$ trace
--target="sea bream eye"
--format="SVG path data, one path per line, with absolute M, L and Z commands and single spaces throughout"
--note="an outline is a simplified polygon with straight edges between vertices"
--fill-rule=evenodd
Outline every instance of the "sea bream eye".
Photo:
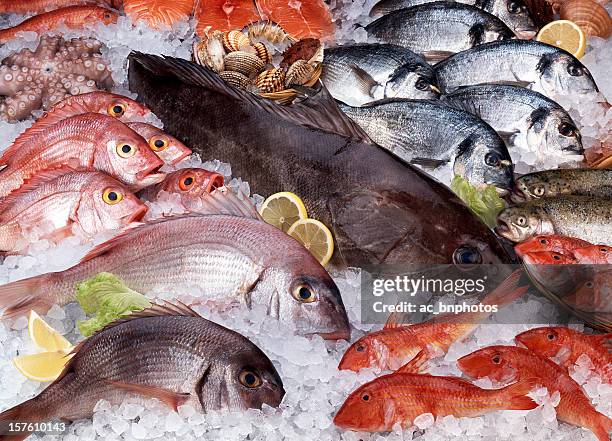
M 120 142 L 122 143 L 118 143 L 116 150 L 118 155 L 123 158 L 128 158 L 132 156 L 136 153 L 136 148 L 128 143 L 126 143 Z
M 184 191 L 188 191 L 193 185 L 195 182 L 193 175 L 188 175 L 183 177 L 182 177 L 179 182 L 179 188 Z
M 255 388 L 259 387 L 262 383 L 261 378 L 255 373 L 249 370 L 245 370 L 240 373 L 239 380 L 241 384 L 248 388 Z
M 429 87 L 429 83 L 425 80 L 421 78 L 422 79 L 418 79 L 415 84 L 415 87 L 420 90 L 427 90 Z
M 492 153 L 487 153 L 485 156 L 485 163 L 490 166 L 497 166 L 499 165 L 501 160 L 500 159 L 499 155 L 497 153 L 491 152 Z
M 114 205 L 120 202 L 123 198 L 123 194 L 117 191 L 110 189 L 106 189 L 103 193 L 103 201 L 109 205 Z
M 567 69 L 568 73 L 572 76 L 580 76 L 584 74 L 584 72 L 583 68 L 574 64 L 570 64 Z
M 575 137 L 577 132 L 577 129 L 569 124 L 561 124 L 559 128 L 559 133 L 564 136 L 569 137 Z
M 120 117 L 124 115 L 126 108 L 126 106 L 122 104 L 117 104 L 110 106 L 108 110 L 108 114 L 113 117 Z
M 151 138 L 149 142 L 151 149 L 157 152 L 165 150 L 168 146 L 168 141 L 160 138 Z
M 296 300 L 302 303 L 309 303 L 313 302 L 317 300 L 316 294 L 314 292 L 311 287 L 305 284 L 299 284 L 293 291 L 293 295 Z

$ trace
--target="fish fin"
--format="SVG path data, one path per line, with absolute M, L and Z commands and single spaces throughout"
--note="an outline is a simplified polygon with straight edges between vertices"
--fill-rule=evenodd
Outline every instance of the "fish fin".
M 130 383 L 107 379 L 103 381 L 125 391 L 130 392 L 149 398 L 155 398 L 161 401 L 176 412 L 178 411 L 178 407 L 186 403 L 192 395 L 188 393 L 179 393 L 163 388 L 150 385 Z
M 198 209 L 198 214 L 211 215 L 220 214 L 241 217 L 252 218 L 258 220 L 263 220 L 253 203 L 241 191 L 237 194 L 226 187 L 221 187 L 211 193 L 206 195 L 200 199 L 202 204 Z
M 503 409 L 514 410 L 530 410 L 535 408 L 539 405 L 526 395 L 537 386 L 541 381 L 536 378 L 526 378 L 512 384 L 496 391 L 497 390 L 491 390 L 493 391 L 502 393 L 501 402 Z
M 598 441 L 610 441 L 609 432 L 612 431 L 612 419 L 603 414 L 598 412 L 597 419 L 593 427 L 589 429 L 596 435 Z
M 431 51 L 427 51 L 420 53 L 426 61 L 431 64 L 435 64 L 446 59 L 455 54 L 455 52 L 449 51 L 444 51 L 435 50 Z
M 357 79 L 358 89 L 363 93 L 373 98 L 374 98 L 372 91 L 376 86 L 381 86 L 369 73 L 358 66 L 354 63 L 351 63 L 350 66 L 352 72 Z
M 131 63 L 137 63 L 155 75 L 174 77 L 187 84 L 203 87 L 256 107 L 261 111 L 275 116 L 291 123 L 311 128 L 315 130 L 336 133 L 357 141 L 372 142 L 364 130 L 341 111 L 325 87 L 321 84 L 321 89 L 317 95 L 289 106 L 280 105 L 273 101 L 228 85 L 219 76 L 209 69 L 186 60 L 169 57 L 164 57 L 136 52 L 132 52 L 129 58 Z
M 406 315 L 406 313 L 395 312 L 391 312 L 385 324 L 384 325 L 383 329 L 391 329 L 411 325 L 408 323 L 404 323 L 403 319 Z
M 478 106 L 473 102 L 460 100 L 456 101 L 451 98 L 447 98 L 444 94 L 440 98 L 440 102 L 441 102 L 451 108 L 464 111 L 472 114 L 479 117 L 481 116 L 481 111 L 480 106 Z M 458 91 L 467 86 L 463 86 L 453 90 L 453 93 Z
M 490 293 L 482 300 L 482 305 L 495 305 L 504 306 L 509 304 L 522 297 L 529 288 L 528 285 L 517 287 L 520 281 L 523 273 L 521 269 L 516 270 L 505 279 Z
M 0 286 L 0 310 L 4 310 L 1 319 L 10 318 L 25 315 L 31 310 L 35 311 L 42 314 L 46 313 L 54 303 L 51 299 L 44 298 L 39 292 L 46 280 L 48 275 L 43 275 L 16 281 Z
M 102 255 L 114 248 L 118 242 L 123 241 L 129 234 L 133 230 L 164 221 L 164 219 L 159 219 L 147 223 L 135 222 L 121 229 L 118 234 L 106 241 L 96 245 L 85 254 L 78 263 L 85 262 Z
M 448 160 L 443 160 L 430 158 L 414 157 L 409 162 L 414 165 L 418 165 L 430 169 L 434 169 L 448 163 Z
M 428 363 L 429 359 L 429 355 L 426 350 L 422 349 L 415 357 L 396 371 L 398 373 L 404 373 L 423 374 L 430 368 Z
M 525 81 L 518 79 L 514 79 L 516 80 L 505 80 L 489 81 L 485 83 L 481 83 L 483 84 L 502 85 L 504 85 L 517 86 L 525 88 L 526 88 L 534 83 L 533 82 Z

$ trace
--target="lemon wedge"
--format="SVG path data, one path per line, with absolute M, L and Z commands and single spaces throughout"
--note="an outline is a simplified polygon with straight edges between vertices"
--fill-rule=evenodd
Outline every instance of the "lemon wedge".
M 541 42 L 549 44 L 558 47 L 567 51 L 579 59 L 584 55 L 586 47 L 586 39 L 585 34 L 581 28 L 574 22 L 567 20 L 558 20 L 547 24 L 538 32 L 536 39 Z
M 34 311 L 30 311 L 28 326 L 29 336 L 38 347 L 50 352 L 71 350 L 72 346 L 71 343 L 49 325 Z
M 291 236 L 303 244 L 324 267 L 329 262 L 333 254 L 334 249 L 334 245 L 332 233 L 324 224 L 317 220 L 313 219 L 301 219 L 294 223 L 287 232 Z
M 67 351 L 56 351 L 54 352 L 44 352 L 36 354 L 20 356 L 13 358 L 13 363 L 17 370 L 29 379 L 42 382 L 47 382 L 55 380 L 62 372 L 66 364 L 72 356 Z
M 293 193 L 289 192 L 280 192 L 272 195 L 265 200 L 260 210 L 260 214 L 267 223 L 275 226 L 285 232 L 297 221 L 307 218 L 307 211 L 303 203 L 299 197 Z

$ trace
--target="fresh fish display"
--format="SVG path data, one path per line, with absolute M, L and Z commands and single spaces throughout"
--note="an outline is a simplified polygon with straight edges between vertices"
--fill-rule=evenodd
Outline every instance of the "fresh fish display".
M 612 265 L 612 250 L 609 246 L 603 245 L 590 245 L 581 248 L 577 248 L 573 250 L 573 254 L 576 259 L 582 264 L 605 264 Z
M 561 195 L 573 195 L 588 196 L 608 199 L 612 199 L 612 170 L 606 169 L 594 169 L 583 168 L 579 169 L 559 169 L 536 172 L 521 176 L 520 178 L 516 179 L 516 186 L 515 190 L 512 194 L 512 199 L 516 202 L 521 202 L 546 197 L 553 197 Z
M 393 426 L 399 424 L 403 429 L 412 426 L 416 417 L 425 413 L 431 413 L 435 418 L 450 415 L 458 417 L 474 417 L 498 410 L 528 410 L 537 407 L 536 403 L 526 395 L 534 386 L 532 381 L 518 382 L 501 389 L 482 389 L 462 379 L 454 377 L 425 375 L 406 373 L 395 373 L 379 377 L 355 390 L 346 400 L 334 418 L 334 424 L 344 429 L 372 432 L 387 432 L 393 430 Z
M 551 154 L 561 154 L 568 155 L 568 160 L 576 159 L 577 155 L 582 155 L 584 150 L 580 133 L 575 123 L 567 112 L 561 106 L 537 92 L 519 86 L 491 84 L 469 86 L 461 87 L 443 97 L 445 103 L 453 107 L 470 112 L 488 123 L 509 142 L 509 146 L 532 151 L 541 158 L 545 158 Z
M 123 185 L 109 176 L 96 171 L 75 171 L 65 167 L 53 170 L 40 172 L 25 184 L 0 201 L 0 251 L 17 251 L 16 247 L 20 239 L 27 238 L 31 240 L 30 230 L 43 228 L 48 229 L 46 236 L 58 239 L 74 233 L 90 238 L 105 230 L 116 229 L 141 219 L 147 211 L 146 206 Z
M 425 171 L 449 164 L 455 174 L 462 176 L 475 186 L 494 185 L 503 193 L 511 190 L 513 183 L 513 170 L 510 156 L 503 141 L 492 128 L 478 118 L 464 111 L 452 109 L 437 101 L 407 100 L 384 100 L 358 107 L 340 106 L 341 110 L 362 127 L 372 140 L 407 162 L 421 166 Z
M 122 398 L 131 393 L 150 398 L 156 398 L 176 411 L 180 405 L 189 404 L 204 411 L 224 409 L 231 410 L 261 409 L 264 404 L 275 407 L 279 405 L 285 393 L 281 379 L 269 358 L 255 345 L 244 336 L 203 318 L 185 306 L 158 305 L 115 322 L 78 345 L 61 376 L 37 396 L 0 414 L 0 422 L 18 421 L 29 422 L 42 422 L 56 420 L 72 421 L 92 417 L 96 403 L 102 399 L 119 404 Z M 27 437 L 30 433 L 20 433 L 19 440 Z M 0 434 L 3 439 L 8 436 Z
M 442 1 L 423 4 L 389 13 L 366 26 L 366 30 L 369 36 L 381 42 L 399 45 L 422 55 L 429 61 L 437 61 L 445 58 L 452 54 L 472 48 L 483 43 L 514 38 L 515 34 L 499 18 L 473 6 L 455 2 Z
M 499 18 L 514 31 L 515 34 L 521 38 L 532 38 L 536 33 L 537 29 L 531 17 L 528 9 L 522 0 L 461 0 L 459 2 L 476 6 Z M 421 4 L 433 2 L 431 0 L 381 0 L 371 8 L 370 16 L 385 15 L 400 9 L 412 7 Z
M 592 244 L 584 240 L 573 237 L 562 236 L 558 235 L 538 235 L 530 238 L 514 246 L 514 250 L 519 257 L 522 257 L 524 254 L 529 253 L 547 251 L 573 256 L 575 250 Z
M 547 388 L 549 394 L 553 395 L 557 390 L 560 394 L 560 402 L 555 408 L 558 420 L 574 425 L 580 426 L 591 430 L 597 437 L 599 441 L 609 441 L 608 433 L 612 428 L 612 420 L 595 409 L 587 395 L 583 391 L 579 384 L 570 377 L 566 371 L 548 359 L 540 356 L 524 348 L 509 346 L 491 346 L 476 351 L 457 360 L 457 364 L 461 371 L 471 377 L 477 379 L 485 377 L 498 382 L 518 381 L 532 378 L 536 378 L 540 386 Z
M 585 196 L 562 195 L 557 197 L 537 199 L 504 210 L 499 214 L 497 232 L 504 237 L 515 242 L 521 242 L 534 235 L 553 234 L 575 237 L 593 243 L 607 244 L 612 236 L 612 200 Z
M 538 355 L 551 358 L 566 369 L 573 366 L 581 355 L 586 354 L 591 361 L 597 374 L 607 383 L 612 383 L 612 356 L 610 349 L 612 334 L 598 334 L 588 335 L 566 327 L 542 327 L 523 332 L 515 337 L 516 341 Z
M 455 55 L 437 64 L 434 68 L 437 84 L 443 93 L 449 93 L 462 86 L 496 82 L 506 82 L 527 85 L 553 99 L 556 94 L 586 94 L 599 91 L 590 71 L 576 58 L 562 49 L 535 41 L 521 40 L 511 40 L 486 43 Z
M 148 123 L 136 122 L 129 122 L 125 124 L 145 139 L 151 148 L 159 158 L 167 164 L 172 165 L 176 164 L 192 154 L 191 150 L 186 146 L 175 138 L 167 134 L 162 130 Z
M 20 281 L 0 287 L 0 306 L 9 308 L 4 315 L 21 314 L 30 309 L 44 310 L 56 303 L 63 304 L 74 299 L 74 284 L 104 271 L 113 273 L 134 290 L 145 293 L 196 287 L 203 299 L 227 304 L 236 303 L 249 307 L 254 303 L 266 305 L 270 316 L 294 325 L 301 332 L 307 334 L 317 333 L 330 339 L 348 339 L 350 335 L 348 320 L 338 288 L 323 267 L 300 243 L 273 226 L 261 221 L 252 205 L 243 203 L 220 192 L 216 192 L 215 204 L 206 216 L 173 217 L 132 228 L 93 249 L 75 266 L 63 272 L 48 274 Z M 167 268 L 161 275 L 160 268 Z
M 208 70 L 184 60 L 135 54 L 131 57 L 130 88 L 162 119 L 166 131 L 186 143 L 197 153 L 231 163 L 233 172 L 265 196 L 281 191 L 291 191 L 301 196 L 310 216 L 326 224 L 333 231 L 336 248 L 336 264 L 358 267 L 368 263 L 394 263 L 509 262 L 508 258 L 497 238 L 447 189 L 371 142 L 361 129 L 340 111 L 325 89 L 303 102 L 281 107 L 264 99 L 228 86 Z M 186 112 L 194 117 L 187 120 L 181 116 Z
M 0 173 L 0 195 L 5 196 L 17 189 L 27 180 L 40 171 L 65 165 L 75 168 L 93 168 L 107 173 L 122 182 L 135 188 L 142 187 L 160 182 L 164 175 L 155 172 L 164 164 L 153 152 L 143 138 L 115 118 L 99 114 L 88 113 L 65 119 L 49 127 L 29 129 L 19 138 L 19 142 L 5 150 L 0 158 L 0 164 L 4 166 Z
M 383 44 L 360 44 L 354 45 L 333 47 L 325 50 L 321 80 L 334 98 L 352 106 L 357 106 L 380 99 L 388 98 L 434 99 L 439 95 L 433 81 L 433 68 L 420 56 L 407 49 L 395 45 Z
M 35 32 L 42 35 L 43 34 L 56 29 L 61 26 L 65 26 L 71 29 L 77 29 L 84 28 L 86 24 L 97 23 L 111 24 L 117 21 L 118 15 L 115 11 L 98 6 L 87 5 L 83 6 L 71 6 L 55 10 L 32 17 L 13 27 L 0 30 L 0 43 L 5 43 L 15 38 L 19 32 Z
M 339 364 L 338 369 L 358 371 L 370 367 L 375 367 L 381 370 L 396 370 L 413 359 L 421 352 L 424 359 L 433 358 L 445 354 L 450 346 L 456 341 L 466 337 L 476 328 L 481 321 L 488 317 L 491 313 L 465 313 L 453 315 L 442 315 L 421 323 L 406 325 L 397 322 L 398 316 L 391 315 L 384 329 L 367 334 L 351 345 L 344 354 Z M 527 287 L 517 287 L 520 276 L 520 272 L 515 272 L 501 284 L 483 300 L 483 304 L 507 305 L 523 295 L 527 291 Z

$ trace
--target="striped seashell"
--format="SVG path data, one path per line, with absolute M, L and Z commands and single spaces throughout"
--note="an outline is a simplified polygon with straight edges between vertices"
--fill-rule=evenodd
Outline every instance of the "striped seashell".
M 605 39 L 609 37 L 612 32 L 612 20 L 606 9 L 596 2 L 589 0 L 572 0 L 562 4 L 560 10 L 560 18 L 574 22 L 584 31 L 586 35 L 593 36 L 597 36 Z
M 271 21 L 259 21 L 254 23 L 251 23 L 243 28 L 243 32 L 246 32 L 251 40 L 255 41 L 257 39 L 264 39 L 274 44 L 284 43 L 288 44 L 295 40 L 288 35 L 282 27 L 276 23 Z
M 257 55 L 242 51 L 236 51 L 228 54 L 224 57 L 225 69 L 228 71 L 238 72 L 250 78 L 253 78 L 264 70 L 264 63 Z
M 206 40 L 198 43 L 194 43 L 194 57 L 197 63 L 201 65 L 206 66 L 218 73 L 224 70 L 224 57 L 226 53 L 223 46 L 222 39 L 222 35 L 217 36 L 213 35 Z
M 264 43 L 260 42 L 253 44 L 252 46 L 261 60 L 266 64 L 267 64 L 272 62 L 272 54 L 268 48 Z
M 314 73 L 315 67 L 313 66 L 305 60 L 296 60 L 288 69 L 286 74 L 285 85 L 288 86 L 295 84 L 296 85 L 303 85 L 309 81 Z
M 233 31 L 226 32 L 223 37 L 223 42 L 225 49 L 229 52 L 238 51 L 242 49 L 243 47 L 250 46 L 250 42 L 249 38 L 245 34 L 240 31 L 232 30 Z
M 228 71 L 222 71 L 219 75 L 226 83 L 238 88 L 246 90 L 251 84 L 250 79 L 244 75 L 238 72 Z
M 283 69 L 275 68 L 265 70 L 265 71 L 259 74 L 255 80 L 255 84 L 258 89 L 261 93 L 269 93 L 278 92 L 285 89 L 285 73 Z

